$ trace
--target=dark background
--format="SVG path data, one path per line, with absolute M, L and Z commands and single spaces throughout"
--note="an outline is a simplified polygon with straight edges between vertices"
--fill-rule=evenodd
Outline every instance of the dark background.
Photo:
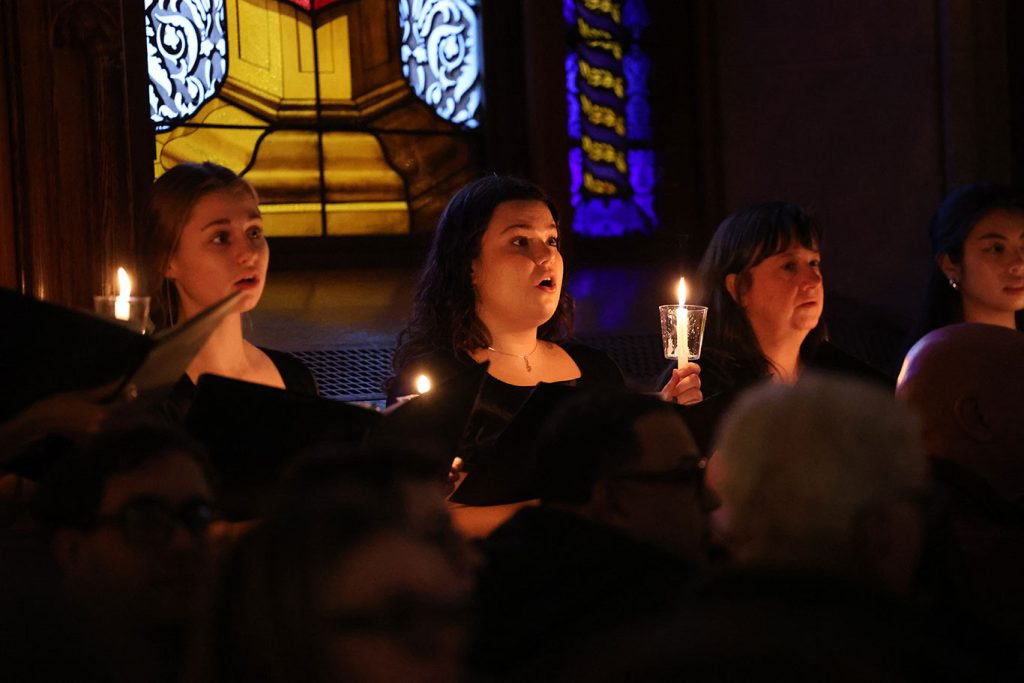
M 566 246 L 571 260 L 577 263 L 647 264 L 668 270 L 692 268 L 717 223 L 732 209 L 747 201 L 780 198 L 809 207 L 825 228 L 824 267 L 832 299 L 899 322 L 913 315 L 930 264 L 925 225 L 946 191 L 971 180 L 1020 181 L 1024 175 L 1024 98 L 1019 41 L 1024 14 L 1021 4 L 988 0 L 779 0 L 772 2 L 647 0 L 653 23 L 643 40 L 655 63 L 651 77 L 661 231 L 648 237 L 611 240 L 574 239 Z M 86 306 L 116 262 L 134 253 L 141 209 L 152 174 L 152 132 L 148 120 L 142 4 L 139 0 L 12 0 L 0 5 L 0 284 L 66 304 Z M 484 0 L 486 115 L 480 139 L 481 168 L 527 175 L 548 189 L 565 209 L 569 208 L 563 59 L 566 39 L 559 0 Z M 346 244 L 337 268 L 356 262 L 416 261 L 424 244 L 413 240 L 405 253 L 362 239 Z M 302 247 L 293 258 L 276 259 L 276 268 L 303 268 Z

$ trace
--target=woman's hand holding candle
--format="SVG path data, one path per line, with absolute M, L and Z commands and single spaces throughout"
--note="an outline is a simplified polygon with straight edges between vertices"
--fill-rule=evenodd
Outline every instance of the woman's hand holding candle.
M 659 393 L 660 397 L 666 401 L 686 405 L 702 402 L 703 397 L 700 387 L 700 366 L 691 362 L 686 362 L 679 368 L 673 369 L 672 374 L 668 382 Z

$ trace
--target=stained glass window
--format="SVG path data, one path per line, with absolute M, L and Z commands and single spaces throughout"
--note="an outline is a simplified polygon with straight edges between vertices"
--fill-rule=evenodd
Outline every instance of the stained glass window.
M 181 162 L 211 160 L 244 175 L 259 191 L 266 232 L 271 237 L 402 234 L 431 229 L 448 194 L 475 174 L 476 134 L 481 87 L 478 0 L 138 0 L 145 3 L 150 76 L 149 99 L 156 132 L 155 177 Z M 428 110 L 418 103 L 417 96 L 432 105 Z
M 641 48 L 640 39 L 650 20 L 644 0 L 563 0 L 563 14 L 569 36 L 569 49 L 565 64 L 568 104 L 568 127 L 571 140 L 570 156 L 571 194 L 574 211 L 573 229 L 587 236 L 610 236 L 651 231 L 658 223 L 654 208 L 654 164 L 647 83 L 651 61 Z
M 480 63 L 480 38 L 477 0 L 399 0 L 399 12 L 402 35 L 401 57 L 404 75 L 418 96 L 428 104 L 443 118 L 473 128 L 479 124 L 476 115 L 481 100 Z
M 206 102 L 211 99 L 224 79 L 227 71 L 226 25 L 224 0 L 145 0 L 148 67 L 150 76 L 149 91 L 151 118 L 156 124 L 163 126 L 188 119 Z

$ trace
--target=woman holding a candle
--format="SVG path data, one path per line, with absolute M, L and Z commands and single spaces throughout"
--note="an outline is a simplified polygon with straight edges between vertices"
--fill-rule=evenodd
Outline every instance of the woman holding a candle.
M 564 286 L 564 266 L 558 243 L 557 211 L 552 201 L 534 184 L 515 178 L 493 175 L 466 185 L 449 203 L 440 220 L 428 259 L 416 291 L 412 318 L 401 335 L 394 360 L 395 375 L 388 387 L 392 396 L 413 392 L 413 378 L 422 372 L 439 381 L 460 368 L 488 362 L 488 375 L 507 386 L 529 388 L 541 383 L 571 383 L 583 388 L 622 387 L 622 373 L 604 353 L 579 344 L 566 343 L 572 334 L 573 300 Z M 685 382 L 674 382 L 680 394 L 699 400 L 698 368 L 690 364 Z
M 290 354 L 259 348 L 243 339 L 241 314 L 256 307 L 265 285 L 269 255 L 255 188 L 227 168 L 208 162 L 200 164 L 184 163 L 170 169 L 154 183 L 149 208 L 149 229 L 145 249 L 149 285 L 153 295 L 153 318 L 158 328 L 183 322 L 236 291 L 243 292 L 237 308 L 223 320 L 193 360 L 171 401 L 185 409 L 199 375 L 209 373 L 314 395 L 318 392 L 311 372 Z
M 622 388 L 623 376 L 610 358 L 596 349 L 568 342 L 572 331 L 573 300 L 564 286 L 564 266 L 560 249 L 556 207 L 541 189 L 527 181 L 491 174 L 464 187 L 452 198 L 440 219 L 428 259 L 416 291 L 411 319 L 400 337 L 394 360 L 395 376 L 388 384 L 391 397 L 414 393 L 414 377 L 426 373 L 437 387 L 487 368 L 476 397 L 467 402 L 472 405 L 457 453 L 472 462 L 473 454 L 485 452 L 525 404 L 538 384 L 567 384 L 586 389 Z M 528 466 L 523 464 L 524 481 L 510 482 L 507 491 L 497 493 L 495 502 L 521 498 L 515 492 L 529 489 Z M 695 373 L 692 380 L 679 391 L 700 391 Z
M 733 393 L 763 378 L 793 383 L 807 366 L 888 381 L 879 373 L 827 343 L 822 317 L 824 298 L 820 251 L 821 230 L 800 207 L 782 202 L 752 204 L 733 213 L 719 225 L 700 263 L 699 274 L 709 312 L 701 362 L 701 380 L 705 396 Z
M 935 267 L 929 281 L 923 315 L 912 341 L 939 327 L 960 322 L 986 323 L 1016 329 L 1024 329 L 1024 197 L 1010 188 L 989 183 L 975 183 L 955 189 L 941 204 L 931 222 L 929 230 Z

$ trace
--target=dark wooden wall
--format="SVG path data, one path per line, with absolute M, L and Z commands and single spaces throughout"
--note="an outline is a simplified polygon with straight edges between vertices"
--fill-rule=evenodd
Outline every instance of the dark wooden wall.
M 142 3 L 134 0 L 20 0 L 0 4 L 0 92 L 4 94 L 0 134 L 0 200 L 0 241 L 3 284 L 56 302 L 90 307 L 92 295 L 111 288 L 117 264 L 138 272 L 135 233 L 145 192 L 152 178 L 152 133 L 148 120 Z
M 810 207 L 825 228 L 825 277 L 831 290 L 898 320 L 914 315 L 930 263 L 925 225 L 946 191 L 974 179 L 1009 181 L 1016 163 L 1011 138 L 1024 152 L 1024 131 L 1014 125 L 1011 94 L 1024 103 L 1024 89 L 1014 86 L 1008 50 L 1017 11 L 1002 0 L 780 0 L 770 3 L 747 0 L 647 0 L 653 19 L 646 41 L 655 61 L 651 76 L 662 234 L 648 240 L 666 257 L 693 266 L 718 222 L 729 212 L 750 200 L 785 199 Z M 567 182 L 564 131 L 561 13 L 539 0 L 501 3 L 500 24 L 510 40 L 487 53 L 489 121 L 499 124 L 491 137 L 492 166 L 529 174 L 558 192 Z M 616 251 L 620 258 L 651 258 L 635 241 Z M 521 40 L 520 52 L 507 49 Z

